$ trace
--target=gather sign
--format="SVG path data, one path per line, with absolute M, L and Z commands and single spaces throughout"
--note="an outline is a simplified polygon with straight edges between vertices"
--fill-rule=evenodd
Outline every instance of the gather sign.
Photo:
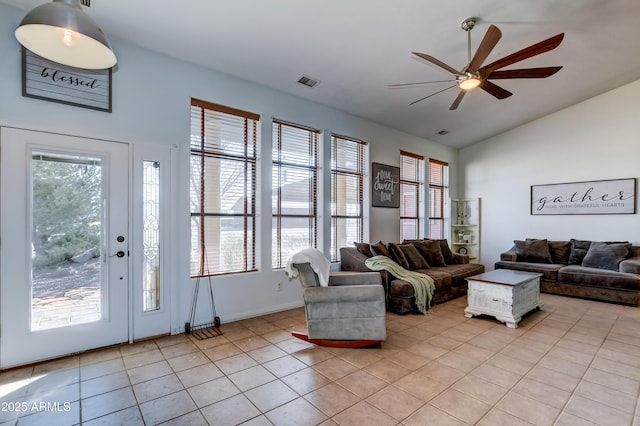
M 531 186 L 531 215 L 583 214 L 634 214 L 636 210 L 636 178 L 621 179 L 567 183 Z

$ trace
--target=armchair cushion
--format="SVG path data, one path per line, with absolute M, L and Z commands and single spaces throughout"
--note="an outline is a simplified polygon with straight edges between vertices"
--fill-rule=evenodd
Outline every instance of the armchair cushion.
M 331 274 L 329 278 L 329 286 L 356 286 L 363 285 L 382 284 L 382 279 L 380 273 L 371 271 L 372 272 L 336 272 Z

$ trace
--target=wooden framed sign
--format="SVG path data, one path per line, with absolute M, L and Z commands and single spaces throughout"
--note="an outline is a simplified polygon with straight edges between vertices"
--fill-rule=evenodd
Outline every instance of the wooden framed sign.
M 53 62 L 39 56 L 23 47 L 22 52 L 22 95 L 28 97 L 108 112 L 112 112 L 112 69 L 98 70 L 87 70 L 67 66 Z
M 400 167 L 386 165 L 378 163 L 372 163 L 372 207 L 383 207 L 400 208 L 399 182 L 400 174 Z
M 531 215 L 553 215 L 604 214 L 636 214 L 636 178 L 623 179 L 592 181 L 531 186 Z

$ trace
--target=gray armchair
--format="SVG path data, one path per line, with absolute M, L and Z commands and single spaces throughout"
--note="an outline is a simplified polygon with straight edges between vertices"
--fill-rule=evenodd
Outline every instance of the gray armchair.
M 298 263 L 293 266 L 298 270 L 300 281 L 303 287 L 303 292 L 309 341 L 318 340 L 353 341 L 382 341 L 386 339 L 385 304 L 385 293 L 381 283 L 381 275 L 376 272 L 352 273 L 332 273 L 329 278 L 329 286 L 320 286 L 318 277 L 309 263 Z

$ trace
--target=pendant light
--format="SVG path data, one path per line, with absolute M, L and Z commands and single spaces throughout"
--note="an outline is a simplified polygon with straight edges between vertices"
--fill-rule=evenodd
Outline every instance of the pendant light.
M 41 5 L 30 11 L 24 18 L 15 32 L 16 38 L 25 48 L 46 59 L 68 66 L 87 69 L 105 69 L 113 67 L 117 61 L 106 36 L 93 20 L 81 9 L 80 0 L 54 0 L 52 2 Z

